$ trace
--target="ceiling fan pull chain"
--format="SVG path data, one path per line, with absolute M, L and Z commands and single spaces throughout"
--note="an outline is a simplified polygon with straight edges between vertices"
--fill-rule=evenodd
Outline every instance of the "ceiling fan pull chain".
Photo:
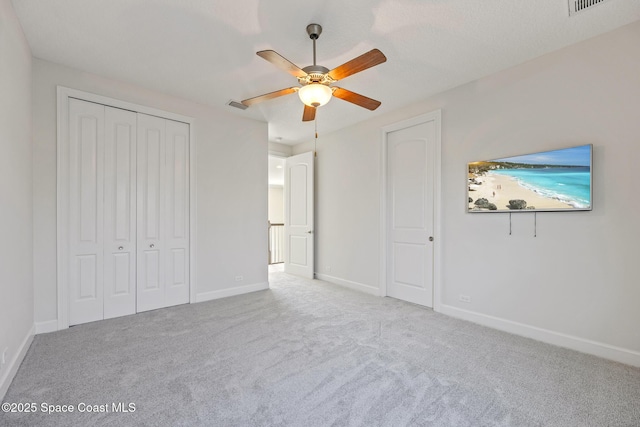
M 317 157 L 317 141 L 318 137 L 317 126 L 317 114 L 314 120 L 315 130 L 314 149 L 314 156 Z

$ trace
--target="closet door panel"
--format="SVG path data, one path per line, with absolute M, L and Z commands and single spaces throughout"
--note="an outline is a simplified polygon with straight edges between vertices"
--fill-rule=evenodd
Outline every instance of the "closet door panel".
M 165 307 L 164 229 L 165 203 L 164 195 L 165 191 L 165 120 L 157 117 L 141 114 L 137 114 L 137 121 L 137 226 L 138 230 L 137 237 L 137 311 L 140 312 Z
M 166 120 L 166 171 L 165 175 L 166 183 L 166 219 L 165 223 L 166 234 L 164 247 L 168 258 L 166 264 L 166 305 L 175 305 L 189 302 L 189 279 L 188 275 L 189 249 L 189 125 L 184 123 Z
M 137 114 L 133 112 L 105 106 L 105 192 L 104 231 L 105 235 L 104 254 L 104 319 L 132 314 L 136 313 L 136 140 L 137 136 L 136 129 Z
M 69 324 L 73 325 L 103 319 L 103 187 L 104 173 L 103 167 L 104 147 L 104 106 L 74 99 L 69 99 L 69 225 Z

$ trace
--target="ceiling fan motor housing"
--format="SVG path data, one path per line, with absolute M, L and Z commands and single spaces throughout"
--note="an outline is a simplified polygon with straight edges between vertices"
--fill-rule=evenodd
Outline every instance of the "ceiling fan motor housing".
M 305 85 L 313 83 L 318 83 L 328 85 L 336 81 L 328 75 L 329 70 L 325 67 L 318 65 L 311 65 L 304 68 L 302 70 L 308 74 L 303 77 L 298 77 L 299 84 Z

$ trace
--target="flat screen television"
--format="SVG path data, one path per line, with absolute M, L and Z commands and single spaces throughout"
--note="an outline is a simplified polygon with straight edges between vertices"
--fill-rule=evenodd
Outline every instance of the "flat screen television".
M 496 159 L 472 162 L 468 164 L 468 212 L 524 212 L 547 211 L 592 211 L 592 144 L 574 147 Z

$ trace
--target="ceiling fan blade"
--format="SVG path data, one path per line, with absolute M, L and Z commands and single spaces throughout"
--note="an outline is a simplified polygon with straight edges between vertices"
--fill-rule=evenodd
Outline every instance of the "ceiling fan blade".
M 284 89 L 265 94 L 255 97 L 251 98 L 241 101 L 241 103 L 247 106 L 251 106 L 257 103 L 261 102 L 282 96 L 297 92 L 298 88 L 296 87 L 292 87 L 290 88 Z
M 312 121 L 315 119 L 316 109 L 315 107 L 311 107 L 305 104 L 304 107 L 303 116 L 302 121 L 304 122 L 308 121 Z
M 334 88 L 333 96 L 352 103 L 372 111 L 378 108 L 381 104 L 381 102 L 342 88 Z
M 283 70 L 296 77 L 303 77 L 307 76 L 307 73 L 291 62 L 276 52 L 272 50 L 257 51 L 257 55 L 270 62 L 279 68 Z
M 335 80 L 340 80 L 349 76 L 367 69 L 385 62 L 387 58 L 385 56 L 379 49 L 373 49 L 372 50 L 341 65 L 328 72 L 328 75 Z

